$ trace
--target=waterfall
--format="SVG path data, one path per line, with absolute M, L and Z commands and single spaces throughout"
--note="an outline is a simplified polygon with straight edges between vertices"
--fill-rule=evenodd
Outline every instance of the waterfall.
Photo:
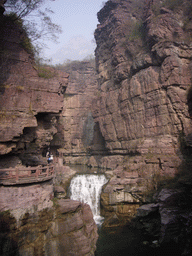
M 102 187 L 108 181 L 105 176 L 106 175 L 85 174 L 75 176 L 71 181 L 70 188 L 71 199 L 80 201 L 89 204 L 93 213 L 94 219 L 96 223 L 96 224 L 100 224 L 103 218 L 100 215 L 100 198 Z

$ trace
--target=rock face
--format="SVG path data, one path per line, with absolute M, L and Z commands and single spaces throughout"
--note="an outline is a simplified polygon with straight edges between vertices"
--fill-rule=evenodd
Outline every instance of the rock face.
M 152 244 L 156 247 L 160 247 L 163 254 L 169 251 L 178 255 L 191 255 L 192 251 L 191 240 L 192 228 L 192 219 L 191 196 L 191 192 L 187 188 L 181 187 L 178 189 L 163 189 L 158 193 L 154 199 L 154 203 L 141 206 L 137 211 L 137 216 L 135 220 L 136 226 L 142 229 L 144 233 L 148 236 L 148 242 Z
M 20 25 L 20 22 L 2 15 L 3 11 L 1 7 L 0 18 L 0 69 L 1 73 L 0 82 L 0 168 L 15 167 L 19 165 L 30 165 L 47 164 L 46 159 L 44 154 L 49 146 L 56 149 L 63 145 L 64 134 L 61 125 L 62 117 L 61 113 L 64 105 L 64 96 L 67 86 L 69 75 L 65 72 L 46 67 L 36 67 L 31 50 L 30 42 Z M 13 186 L 0 186 L 0 255 L 44 255 L 49 256 L 53 255 L 58 256 L 66 255 L 93 256 L 96 248 L 97 234 L 97 227 L 93 219 L 93 215 L 89 206 L 76 201 L 65 199 L 66 195 L 64 187 L 55 186 L 53 189 L 53 180 L 36 184 L 28 184 Z M 64 174 L 59 162 L 57 165 L 57 175 L 66 186 L 74 172 L 67 169 Z M 82 109 L 87 100 L 82 101 L 82 97 L 79 102 Z M 75 133 L 72 128 L 72 133 L 71 140 L 76 141 Z M 54 192 L 63 199 L 54 198 Z M 91 76 L 90 69 L 85 75 Z M 90 108 L 90 103 L 84 107 Z M 88 120 L 87 128 L 88 130 L 90 125 Z M 92 120 L 89 114 L 88 119 Z M 79 120 L 75 120 L 76 124 Z M 77 98 L 73 101 L 76 102 Z
M 0 50 L 1 48 L 0 61 L 0 68 L 1 72 L 0 85 L 0 155 L 14 155 L 19 157 L 22 161 L 28 157 L 28 161 L 25 163 L 30 165 L 42 163 L 42 159 L 38 159 L 42 153 L 43 149 L 49 145 L 54 135 L 57 131 L 58 114 L 62 110 L 63 100 L 63 88 L 66 88 L 68 80 L 68 74 L 51 69 L 47 69 L 45 74 L 35 66 L 29 43 L 25 33 L 19 24 L 13 19 L 6 17 L 1 14 L 0 19 L 1 27 Z M 5 167 L 10 165 L 10 159 L 3 156 L 4 161 L 1 165 Z M 18 159 L 15 164 L 19 163 Z
M 50 255 L 61 256 L 66 255 L 93 256 L 96 248 L 97 234 L 97 227 L 93 219 L 93 216 L 90 207 L 77 201 L 62 199 L 58 201 L 56 209 L 54 208 L 47 208 L 41 211 L 36 211 L 32 213 L 26 212 L 20 220 L 20 226 L 15 220 L 9 212 L 1 213 L 0 218 L 0 238 L 0 252 L 2 256 L 7 255 L 39 255 L 52 256 Z
M 191 71 L 192 63 L 191 26 L 191 1 L 178 2 L 164 1 L 145 1 L 109 0 L 98 14 L 99 23 L 95 32 L 95 37 L 97 45 L 96 52 L 96 66 L 98 74 L 98 86 L 99 93 L 94 101 L 92 108 L 94 122 L 98 124 L 105 146 L 105 154 L 99 160 L 95 159 L 99 166 L 113 169 L 112 177 L 103 191 L 102 201 L 106 216 L 114 213 L 120 219 L 122 215 L 120 209 L 121 204 L 125 216 L 133 216 L 140 202 L 146 202 L 149 190 L 157 188 L 158 181 L 164 177 L 173 177 L 181 163 L 186 149 L 190 146 L 192 127 L 191 119 L 188 111 L 190 107 L 187 98 L 188 91 L 191 87 L 192 75 Z
M 90 61 L 75 62 L 75 61 L 63 68 L 63 69 L 69 73 L 69 81 L 67 89 L 65 93 L 64 105 L 62 113 L 61 124 L 63 128 L 63 136 L 64 138 L 62 150 L 60 150 L 64 156 L 65 162 L 70 163 L 86 164 L 88 160 L 88 156 L 90 153 L 90 149 L 93 142 L 94 135 L 94 131 L 96 126 L 92 115 L 91 108 L 93 100 L 97 95 L 97 78 L 95 68 L 95 60 L 88 60 Z
M 67 219 L 65 216 L 65 221 L 63 224 L 60 220 L 58 223 L 58 227 L 59 233 L 63 235 L 60 246 L 61 246 L 61 255 L 83 255 L 81 256 L 88 255 L 93 255 L 96 248 L 97 234 L 97 227 L 93 219 L 92 212 L 89 205 L 80 203 L 81 202 L 70 200 L 60 200 L 59 205 L 60 203 L 60 210 L 62 214 L 68 214 Z M 74 213 L 71 215 L 69 214 Z
M 174 174 L 179 158 L 178 154 L 179 150 L 179 136 L 191 136 L 191 119 L 189 118 L 186 93 L 191 84 L 191 63 L 192 51 L 190 39 L 191 30 L 186 28 L 191 26 L 190 19 L 186 25 L 184 25 L 185 14 L 187 16 L 187 6 L 191 4 L 188 0 L 181 6 L 176 6 L 174 10 L 166 9 L 160 6 L 157 1 L 125 1 L 109 0 L 98 14 L 99 24 L 95 32 L 95 36 L 97 45 L 96 54 L 96 60 L 97 70 L 99 74 L 99 88 L 100 94 L 95 102 L 93 109 L 94 120 L 99 123 L 100 130 L 104 138 L 107 148 L 112 155 L 141 155 L 139 162 L 143 162 L 143 169 L 153 163 L 156 167 L 152 169 L 160 171 L 164 174 Z
M 73 67 L 70 71 L 70 80 L 63 103 L 62 93 L 66 90 L 67 74 L 58 72 L 58 76 L 51 70 L 53 77 L 46 80 L 39 77 L 34 67 L 32 58 L 19 44 L 26 46 L 25 36 L 16 24 L 1 15 L 1 24 L 6 24 L 0 28 L 1 55 L 0 102 L 1 109 L 0 138 L 1 166 L 10 165 L 10 155 L 12 166 L 18 165 L 18 159 L 27 164 L 42 163 L 41 156 L 45 147 L 51 143 L 55 147 L 60 146 L 66 162 L 71 163 L 85 163 L 91 166 L 96 166 L 113 169 L 105 173 L 111 179 L 103 189 L 101 198 L 103 214 L 107 217 L 105 224 L 109 226 L 115 226 L 132 218 L 135 214 L 140 204 L 148 201 L 147 195 L 150 190 L 157 189 L 158 181 L 165 177 L 173 177 L 184 158 L 186 152 L 192 145 L 191 105 L 192 93 L 187 92 L 191 91 L 192 71 L 192 47 L 191 40 L 192 32 L 191 11 L 192 5 L 190 0 L 178 1 L 136 0 L 109 0 L 98 14 L 99 24 L 95 32 L 95 37 L 97 45 L 96 54 L 96 67 L 98 75 L 97 79 L 94 69 L 85 62 L 79 67 Z M 177 223 L 186 224 L 182 232 L 191 235 L 191 229 L 186 227 L 191 225 L 191 208 L 187 209 L 187 214 L 172 206 L 171 199 L 177 204 L 176 195 L 180 198 L 188 194 L 180 191 L 170 193 L 164 190 L 153 204 L 138 209 L 140 216 L 151 219 L 151 214 L 155 216 L 154 226 L 149 231 L 159 230 L 158 239 L 171 236 L 172 228 L 178 232 Z M 67 222 L 67 226 L 63 227 L 60 223 L 53 222 L 57 230 L 65 240 L 61 243 L 55 239 L 51 246 L 47 243 L 45 251 L 51 251 L 50 255 L 56 255 L 57 245 L 64 250 L 65 246 L 75 255 L 77 247 L 68 245 L 69 237 L 65 235 L 68 231 L 82 246 L 82 255 L 92 253 L 92 246 L 87 242 L 86 237 L 92 237 L 87 230 L 91 229 L 94 234 L 94 225 L 89 217 L 90 222 L 86 228 L 82 219 L 88 208 L 76 202 L 71 204 L 67 201 L 61 201 L 60 213 Z M 30 248 L 24 248 L 23 255 L 33 253 L 35 249 L 30 244 Z M 65 191 L 58 187 L 55 192 L 65 197 Z M 186 237 L 186 247 L 190 245 Z M 55 234 L 47 232 L 48 237 Z M 73 218 L 77 218 L 73 227 Z
M 21 186 L 0 186 L 0 193 L 1 197 L 0 202 L 0 212 L 8 211 L 13 211 L 13 215 L 16 219 L 20 220 L 18 219 L 27 212 L 31 212 L 40 211 L 47 208 L 51 208 L 53 206 L 53 202 L 51 201 L 54 197 L 53 192 L 53 182 L 51 181 L 49 182 L 45 182 L 37 184 L 33 184 L 29 185 L 29 184 Z
M 39 255 L 52 256 L 50 255 L 61 256 L 66 255 L 93 256 L 96 249 L 96 244 L 98 236 L 97 231 L 97 226 L 93 218 L 93 214 L 89 205 L 73 200 L 67 199 L 67 185 L 72 177 L 75 175 L 75 172 L 68 167 L 58 167 L 56 168 L 57 176 L 54 180 L 33 184 L 26 184 L 14 186 L 0 186 L 0 255 Z

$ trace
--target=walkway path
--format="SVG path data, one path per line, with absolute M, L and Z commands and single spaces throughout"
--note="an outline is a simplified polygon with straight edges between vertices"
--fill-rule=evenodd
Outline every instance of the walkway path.
M 0 169 L 0 185 L 16 185 L 23 184 L 36 183 L 46 181 L 52 179 L 54 176 L 55 171 L 54 170 L 54 166 L 52 165 L 46 165 L 48 166 L 27 167 Z

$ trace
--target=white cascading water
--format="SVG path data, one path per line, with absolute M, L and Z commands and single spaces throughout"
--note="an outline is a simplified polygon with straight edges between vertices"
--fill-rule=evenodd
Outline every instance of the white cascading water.
M 97 224 L 101 224 L 103 218 L 100 215 L 100 198 L 102 187 L 108 181 L 105 176 L 106 175 L 83 174 L 82 175 L 78 175 L 74 177 L 71 181 L 70 188 L 71 199 L 80 201 L 89 204 L 93 213 L 94 219 L 96 223 Z

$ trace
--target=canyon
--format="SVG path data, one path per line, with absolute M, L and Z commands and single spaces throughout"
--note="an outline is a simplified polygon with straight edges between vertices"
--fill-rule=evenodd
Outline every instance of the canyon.
M 54 154 L 60 154 L 56 169 L 61 175 L 68 170 L 63 164 L 71 164 L 86 165 L 90 167 L 99 167 L 109 180 L 103 188 L 101 196 L 101 211 L 105 219 L 103 226 L 107 228 L 114 228 L 132 223 L 148 235 L 150 243 L 163 246 L 172 243 L 177 246 L 181 255 L 190 255 L 192 250 L 189 238 L 192 232 L 191 181 L 192 113 L 191 109 L 192 95 L 191 91 L 192 75 L 192 6 L 190 1 L 146 1 L 108 0 L 98 14 L 98 25 L 95 31 L 96 44 L 95 59 L 96 66 L 89 60 L 81 62 L 74 62 L 69 66 L 60 68 L 46 67 L 46 72 L 36 65 L 32 55 L 24 43 L 26 36 L 19 26 L 1 14 L 0 43 L 1 50 L 0 113 L 0 168 L 18 167 L 24 165 L 31 166 L 46 165 L 46 151 L 50 147 Z M 90 213 L 87 222 L 91 230 L 88 236 L 89 249 L 84 255 L 93 255 L 97 238 L 96 229 Z M 73 215 L 78 216 L 79 230 L 85 225 L 82 212 L 87 211 L 89 206 L 74 202 Z M 52 209 L 54 182 L 47 182 L 44 186 L 52 189 L 48 192 L 48 203 L 41 210 Z M 71 173 L 65 182 L 65 191 L 74 172 Z M 61 202 L 64 206 L 67 202 L 67 192 Z M 176 177 L 178 177 L 176 187 L 170 187 Z M 33 206 L 42 203 L 36 202 Z
M 97 227 L 93 219 L 93 215 L 89 205 L 85 204 L 69 199 L 57 198 L 56 195 L 59 189 L 56 176 L 50 178 L 47 181 L 31 179 L 28 174 L 27 181 L 9 182 L 6 183 L 4 178 L 11 170 L 13 178 L 18 171 L 22 174 L 29 172 L 32 174 L 38 172 L 35 167 L 41 166 L 47 166 L 47 161 L 46 154 L 49 147 L 55 153 L 57 149 L 61 146 L 60 143 L 63 133 L 60 129 L 59 125 L 64 102 L 64 96 L 68 83 L 69 74 L 55 69 L 51 67 L 40 67 L 35 63 L 28 39 L 26 34 L 19 23 L 10 17 L 4 16 L 1 12 L 0 19 L 1 26 L 0 51 L 0 68 L 1 72 L 0 85 L 0 177 L 1 180 L 0 191 L 1 198 L 0 201 L 0 255 L 78 255 L 93 255 L 96 248 L 97 234 Z M 63 172 L 66 183 L 75 172 L 64 168 L 59 169 L 59 162 L 54 167 L 58 176 L 61 177 Z M 61 163 L 63 159 L 58 159 Z M 34 169 L 30 169 L 31 165 Z

